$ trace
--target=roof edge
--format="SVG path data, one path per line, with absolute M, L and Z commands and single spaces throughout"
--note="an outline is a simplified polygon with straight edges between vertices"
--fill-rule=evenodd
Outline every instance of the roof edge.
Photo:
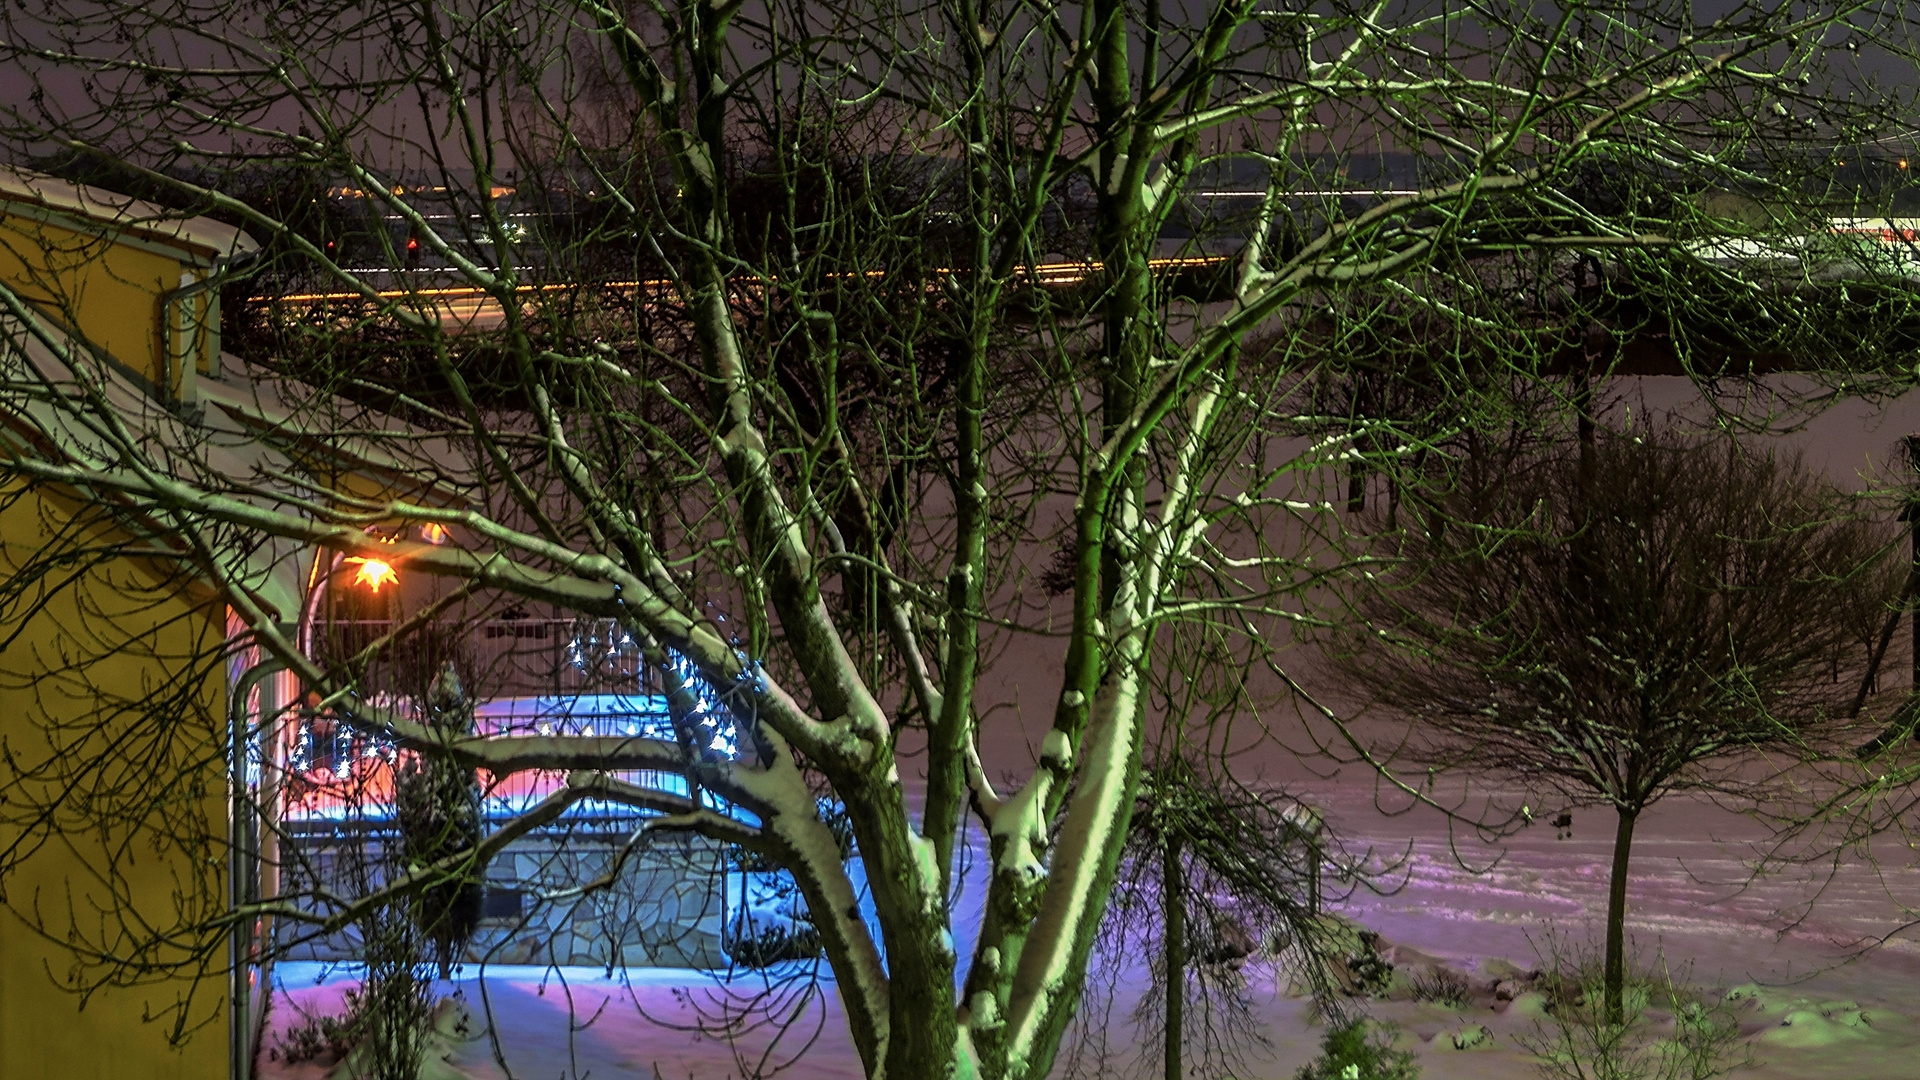
M 205 257 L 226 258 L 258 250 L 260 245 L 242 229 L 203 216 L 185 217 L 182 212 L 99 188 L 14 166 L 0 164 L 0 201 L 26 201 L 53 211 L 110 226 L 148 238 L 175 245 Z

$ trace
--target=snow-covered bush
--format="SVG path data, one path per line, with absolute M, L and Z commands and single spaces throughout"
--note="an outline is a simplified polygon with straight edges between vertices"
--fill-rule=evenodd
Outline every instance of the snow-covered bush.
M 1471 990 L 1471 983 L 1465 975 L 1442 966 L 1433 965 L 1414 969 L 1408 977 L 1408 996 L 1415 1001 L 1436 1003 L 1455 1008 L 1463 1007 L 1467 1003 Z
M 1346 966 L 1354 981 L 1353 993 L 1375 996 L 1384 994 L 1391 985 L 1394 965 L 1377 950 L 1378 935 L 1362 934 L 1361 947 L 1346 956 Z
M 1545 1080 L 1714 1080 L 1750 1063 L 1750 1053 L 1740 1040 L 1740 1024 L 1725 994 L 1701 993 L 1687 986 L 1688 968 L 1674 973 L 1660 953 L 1647 965 L 1627 963 L 1623 1023 L 1610 1023 L 1602 1006 L 1604 981 L 1603 960 L 1593 947 L 1571 947 L 1559 936 L 1547 938 L 1549 1003 L 1546 1018 L 1536 1021 L 1535 1035 L 1517 1040 L 1533 1057 Z
M 741 933 L 727 944 L 728 955 L 738 967 L 757 969 L 788 961 L 813 959 L 821 956 L 822 944 L 817 928 L 808 923 L 790 921 L 766 925 L 756 924 L 751 932 Z
M 1395 1048 L 1396 1024 L 1358 1018 L 1331 1025 L 1322 1041 L 1322 1054 L 1296 1072 L 1295 1080 L 1415 1080 L 1421 1072 L 1412 1052 Z

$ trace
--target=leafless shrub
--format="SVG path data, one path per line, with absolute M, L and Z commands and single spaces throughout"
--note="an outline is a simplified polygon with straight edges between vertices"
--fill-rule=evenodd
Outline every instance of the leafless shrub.
M 1468 1002 L 1472 987 L 1471 980 L 1465 975 L 1443 966 L 1431 965 L 1416 969 L 1408 977 L 1408 993 L 1412 1000 L 1443 1005 L 1454 1008 L 1464 1007 Z

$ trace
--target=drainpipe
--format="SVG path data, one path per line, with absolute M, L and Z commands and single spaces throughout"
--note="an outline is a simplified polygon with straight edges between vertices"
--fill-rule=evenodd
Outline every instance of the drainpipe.
M 204 293 L 218 289 L 260 258 L 263 252 L 256 250 L 236 256 L 215 259 L 205 276 L 196 278 L 192 272 L 182 272 L 179 287 L 162 294 L 159 298 L 163 343 L 160 388 L 162 399 L 188 406 L 196 401 L 194 382 L 196 371 L 191 343 L 199 326 L 206 328 L 211 374 L 217 377 L 220 351 L 219 325 L 212 313 L 197 322 L 189 321 L 187 303 Z
M 230 905 L 234 908 L 279 893 L 279 834 L 287 764 L 286 739 L 276 732 L 264 749 L 258 796 L 248 801 L 245 782 L 246 754 L 254 739 L 246 718 L 246 701 L 262 680 L 289 670 L 283 660 L 271 659 L 253 665 L 237 679 L 229 699 L 230 781 L 229 865 Z M 274 952 L 264 945 L 273 935 L 270 923 L 235 923 L 230 936 L 230 1080 L 253 1080 L 253 1069 L 264 1043 Z M 296 646 L 303 655 L 311 655 L 313 626 L 319 599 L 344 560 L 344 553 L 318 551 L 294 635 Z M 250 960 L 255 946 L 262 946 L 257 985 L 249 985 Z M 277 705 L 277 712 L 291 709 L 294 699 Z M 268 828 L 258 829 L 263 818 Z

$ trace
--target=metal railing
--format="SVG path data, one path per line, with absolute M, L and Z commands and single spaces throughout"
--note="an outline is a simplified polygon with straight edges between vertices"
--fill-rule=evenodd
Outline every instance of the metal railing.
M 474 705 L 475 730 L 481 734 L 629 735 L 638 738 L 674 739 L 659 673 L 644 661 L 636 644 L 611 620 L 525 618 L 442 624 L 422 628 L 361 668 L 357 679 L 360 699 L 421 719 L 429 686 L 450 662 L 460 677 L 464 694 Z M 392 802 L 393 772 L 400 752 L 354 728 L 332 710 L 302 712 L 288 744 L 289 826 L 303 832 L 376 831 L 386 828 Z M 389 635 L 396 623 L 386 620 L 340 620 L 316 626 L 311 647 L 322 662 L 338 666 Z M 501 820 L 523 810 L 564 782 L 560 774 L 526 773 L 504 778 L 482 777 L 487 817 Z M 560 825 L 632 819 L 637 811 L 583 804 Z M 617 774 L 624 780 L 685 794 L 688 786 L 683 776 L 635 770 Z
M 646 664 L 638 648 L 612 620 L 550 619 L 527 618 L 429 626 L 399 642 L 382 658 L 371 663 L 361 677 L 362 694 L 418 695 L 447 662 L 454 663 L 471 697 L 478 701 L 539 696 L 561 697 L 588 694 L 660 694 L 663 688 L 658 674 Z M 339 662 L 360 652 L 392 631 L 395 624 L 385 619 L 324 622 L 314 630 L 313 647 L 321 660 Z

